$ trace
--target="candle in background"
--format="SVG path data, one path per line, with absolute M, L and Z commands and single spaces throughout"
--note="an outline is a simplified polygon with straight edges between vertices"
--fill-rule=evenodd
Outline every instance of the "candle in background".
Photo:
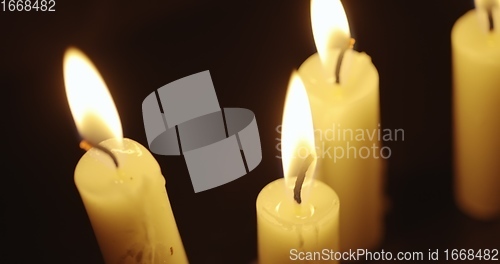
M 500 0 L 476 0 L 476 9 L 470 11 L 457 20 L 452 30 L 451 39 L 452 47 L 454 98 L 454 144 L 455 196 L 458 207 L 473 218 L 488 220 L 500 216 L 500 112 Z
M 314 134 L 309 102 L 303 84 L 298 75 L 294 72 L 290 82 L 285 103 L 282 128 L 282 164 L 285 178 L 279 179 L 265 186 L 259 194 L 256 202 L 258 241 L 258 264 L 267 264 L 295 263 L 306 257 L 304 252 L 321 252 L 325 250 L 338 252 L 339 247 L 338 236 L 339 200 L 335 192 L 328 186 L 322 182 L 313 179 L 315 164 Z M 322 263 L 321 258 L 307 263 Z
M 303 80 L 310 99 L 316 135 L 316 144 L 318 158 L 317 179 L 324 181 L 338 194 L 343 207 L 340 216 L 340 245 L 342 251 L 361 249 L 376 249 L 380 244 L 384 234 L 383 221 L 384 207 L 383 182 L 384 163 L 382 156 L 388 153 L 381 153 L 380 140 L 375 133 L 380 129 L 379 118 L 379 75 L 367 54 L 355 51 L 350 48 L 351 42 L 347 18 L 340 0 L 311 0 L 311 19 L 314 38 L 318 52 L 307 59 L 298 70 Z M 354 137 L 359 131 L 363 131 L 364 138 Z
M 165 187 L 165 181 L 158 164 L 148 150 L 140 144 L 130 139 L 123 139 L 120 120 L 112 98 L 102 78 L 93 64 L 83 53 L 72 47 L 66 51 L 64 59 L 64 78 L 67 96 L 74 119 L 80 135 L 94 146 L 85 153 L 76 166 L 74 179 L 87 212 L 106 264 L 129 263 L 171 263 L 180 264 L 188 262 L 172 211 Z

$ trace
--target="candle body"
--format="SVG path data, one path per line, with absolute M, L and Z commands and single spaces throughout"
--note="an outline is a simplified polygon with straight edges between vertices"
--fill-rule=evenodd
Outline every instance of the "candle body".
M 75 182 L 84 204 L 104 258 L 107 264 L 127 263 L 188 263 L 187 259 L 165 188 L 165 180 L 161 173 L 160 167 L 148 150 L 138 143 L 129 139 L 123 139 L 123 146 L 117 139 L 111 139 L 100 143 L 115 154 L 119 163 L 119 168 L 116 168 L 110 157 L 106 154 L 94 148 L 89 150 L 80 160 L 75 171 Z
M 467 214 L 478 219 L 491 219 L 500 216 L 500 116 L 500 33 L 483 32 L 475 10 L 471 10 L 459 19 L 454 25 L 451 36 L 452 42 L 453 78 L 454 89 L 453 93 L 454 113 L 454 147 L 455 195 L 457 205 Z
M 328 184 L 337 193 L 342 204 L 342 212 L 340 216 L 340 246 L 342 251 L 361 249 L 374 249 L 379 246 L 383 235 L 383 203 L 384 161 L 381 155 L 381 147 L 379 135 L 380 126 L 379 121 L 379 99 L 378 72 L 371 62 L 371 58 L 364 53 L 349 50 L 343 62 L 348 69 L 348 75 L 341 75 L 341 85 L 333 82 L 334 70 L 330 71 L 330 78 L 327 78 L 318 54 L 314 54 L 305 61 L 298 70 L 303 80 L 309 96 L 315 129 L 316 149 L 318 156 L 318 163 L 316 171 L 316 178 Z M 338 53 L 332 52 L 332 56 L 337 59 Z
M 308 197 L 299 206 L 293 199 L 293 195 L 285 185 L 285 179 L 279 179 L 265 186 L 258 196 L 256 204 L 257 216 L 258 254 L 259 264 L 270 264 L 293 263 L 301 262 L 300 258 L 306 258 L 306 252 L 321 252 L 325 250 L 338 252 L 339 247 L 338 236 L 339 214 L 339 201 L 337 195 L 332 189 L 322 182 L 313 180 L 310 184 Z M 324 263 L 320 258 L 306 263 Z M 328 263 L 339 263 L 335 261 Z

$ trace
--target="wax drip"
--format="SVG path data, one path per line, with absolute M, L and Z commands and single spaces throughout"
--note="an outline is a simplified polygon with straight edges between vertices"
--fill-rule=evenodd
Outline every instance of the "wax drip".
M 297 229 L 297 233 L 299 241 L 299 249 L 302 249 L 304 246 L 304 239 L 303 239 L 301 227 L 299 226 Z

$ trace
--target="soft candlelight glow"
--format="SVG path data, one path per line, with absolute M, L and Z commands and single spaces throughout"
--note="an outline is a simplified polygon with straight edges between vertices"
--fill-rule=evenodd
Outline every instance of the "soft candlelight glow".
M 294 72 L 290 80 L 285 102 L 282 124 L 282 162 L 285 180 L 288 185 L 291 178 L 296 177 L 294 172 L 298 170 L 296 167 L 300 167 L 302 162 L 311 154 L 314 159 L 316 156 L 312 115 L 307 93 L 303 83 L 297 72 Z M 305 184 L 311 180 L 315 165 L 314 160 L 307 172 Z
M 69 48 L 65 53 L 63 66 L 66 91 L 68 102 L 79 133 L 86 140 L 93 144 L 97 144 L 109 138 L 122 138 L 122 128 L 119 116 L 116 107 L 109 91 L 103 79 L 94 65 L 84 53 L 75 48 Z
M 342 4 L 340 0 L 311 0 L 311 21 L 314 40 L 319 55 L 324 64 L 328 57 L 332 49 L 336 48 L 345 49 L 349 47 L 350 41 L 350 32 L 347 17 Z

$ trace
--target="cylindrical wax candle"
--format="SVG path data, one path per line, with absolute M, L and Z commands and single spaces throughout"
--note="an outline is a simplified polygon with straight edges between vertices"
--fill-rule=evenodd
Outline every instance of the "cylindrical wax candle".
M 335 192 L 323 182 L 312 180 L 309 186 L 304 186 L 310 193 L 307 199 L 301 204 L 297 204 L 293 199 L 292 193 L 293 185 L 287 186 L 283 177 L 266 185 L 259 194 L 256 203 L 257 214 L 258 258 L 259 264 L 269 264 L 296 263 L 306 259 L 307 255 L 315 254 L 317 258 L 321 253 L 323 259 L 319 258 L 314 261 L 310 261 L 306 263 L 322 263 L 330 257 L 329 252 L 338 252 L 339 248 L 338 234 L 339 222 L 339 200 Z M 339 263 L 335 261 L 330 263 Z
M 339 0 L 314 0 L 310 3 L 314 37 L 319 52 L 309 57 L 299 68 L 299 73 L 304 83 L 310 100 L 314 124 L 317 155 L 316 179 L 324 181 L 337 193 L 342 203 L 342 212 L 340 216 L 340 245 L 342 251 L 361 249 L 375 249 L 380 245 L 384 231 L 383 217 L 384 213 L 384 197 L 383 193 L 384 181 L 384 158 L 388 158 L 390 154 L 382 151 L 380 134 L 379 99 L 379 75 L 369 55 L 349 49 L 348 45 L 350 37 L 346 17 Z M 338 14 L 334 17 L 327 16 L 328 12 Z M 325 43 L 334 43 L 326 46 Z
M 383 156 L 388 154 L 382 152 L 377 132 L 380 128 L 379 121 L 379 103 L 378 74 L 369 57 L 364 53 L 352 52 L 352 61 L 349 78 L 340 84 L 329 82 L 323 75 L 324 71 L 318 54 L 314 54 L 303 63 L 299 70 L 310 99 L 314 123 L 318 162 L 316 173 L 317 179 L 322 180 L 335 190 L 342 202 L 343 208 L 340 217 L 341 228 L 340 232 L 341 248 L 344 251 L 368 248 L 373 249 L 377 247 L 381 241 L 383 234 L 384 197 L 383 192 L 384 183 L 383 174 Z M 355 136 L 360 134 L 364 134 L 363 139 Z
M 453 68 L 454 143 L 455 197 L 459 207 L 469 215 L 475 218 L 487 220 L 500 216 L 500 116 L 500 23 L 489 31 L 488 19 L 481 19 L 488 11 L 475 9 L 468 12 L 455 23 L 451 35 Z M 491 10 L 496 15 L 494 20 L 500 21 L 500 4 Z

